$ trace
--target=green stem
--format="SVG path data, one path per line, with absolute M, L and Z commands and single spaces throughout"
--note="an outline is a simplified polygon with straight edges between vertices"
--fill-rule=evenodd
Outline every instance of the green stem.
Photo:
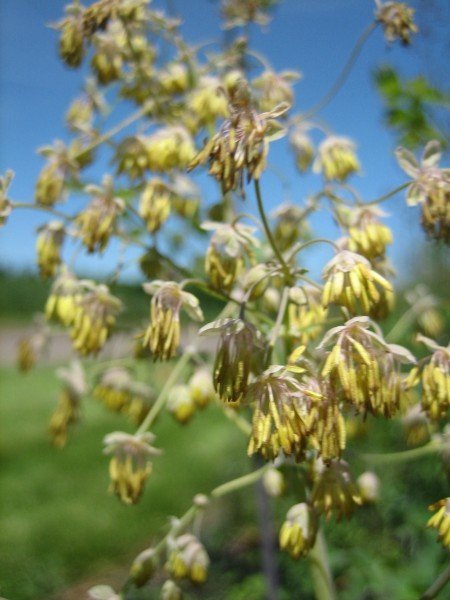
M 254 182 L 255 191 L 259 213 L 261 218 L 268 241 L 275 255 L 283 268 L 286 275 L 289 276 L 290 272 L 289 268 L 283 257 L 281 252 L 278 247 L 274 239 L 268 222 L 263 203 L 261 193 L 259 181 L 255 179 Z
M 399 186 L 393 190 L 378 198 L 374 200 L 367 202 L 363 203 L 362 206 L 366 206 L 375 205 L 379 204 L 389 199 L 407 188 L 410 184 L 410 181 Z
M 280 333 L 288 302 L 289 298 L 289 292 L 290 288 L 286 286 L 283 290 L 282 294 L 279 308 L 276 320 L 270 336 L 269 345 L 270 351 L 271 352 L 275 346 Z M 270 361 L 270 353 L 268 358 Z
M 211 497 L 216 498 L 220 497 L 237 490 L 250 485 L 258 481 L 264 474 L 270 466 L 270 464 L 267 464 L 257 470 L 245 475 L 218 486 L 212 490 Z
M 49 213 L 56 217 L 66 220 L 72 220 L 76 217 L 68 215 L 64 213 L 56 210 L 52 207 L 48 206 L 44 206 L 37 203 L 18 202 L 12 201 L 12 210 L 19 209 L 28 209 L 44 211 Z
M 431 600 L 437 596 L 439 592 L 443 589 L 450 579 L 450 566 L 448 566 L 438 577 L 433 583 L 425 592 L 421 597 L 420 600 Z
M 308 556 L 313 584 L 316 600 L 336 600 L 336 593 L 331 571 L 328 560 L 328 555 L 325 537 L 322 530 L 320 528 L 317 535 L 315 544 Z
M 373 21 L 364 30 L 358 39 L 352 52 L 344 67 L 333 85 L 321 100 L 305 113 L 301 116 L 301 121 L 305 121 L 328 105 L 344 84 L 354 65 L 366 41 L 377 26 L 377 22 Z
M 178 379 L 180 375 L 188 363 L 192 356 L 193 352 L 192 350 L 186 349 L 182 355 L 169 376 L 158 397 L 142 423 L 136 432 L 136 435 L 146 432 L 151 426 L 157 416 L 164 406 L 169 392 Z
M 366 453 L 359 455 L 365 461 L 377 464 L 406 462 L 412 460 L 431 454 L 438 452 L 443 449 L 444 446 L 441 441 L 437 441 L 433 440 L 427 444 L 418 448 L 399 452 L 389 453 Z
M 339 252 L 339 248 L 333 241 L 326 238 L 316 238 L 306 242 L 302 244 L 298 244 L 294 247 L 289 256 L 288 260 L 293 259 L 296 254 L 308 247 L 320 243 L 324 243 L 328 244 L 332 246 L 336 252 Z

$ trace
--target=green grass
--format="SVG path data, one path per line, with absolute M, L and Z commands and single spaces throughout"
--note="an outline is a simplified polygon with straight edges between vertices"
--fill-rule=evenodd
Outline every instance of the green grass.
M 75 429 L 67 447 L 59 452 L 50 445 L 46 432 L 47 421 L 54 406 L 58 385 L 51 368 L 45 368 L 21 377 L 11 369 L 1 370 L 2 422 L 0 487 L 1 491 L 0 536 L 0 594 L 11 600 L 46 600 L 81 578 L 102 582 L 105 570 L 112 566 L 122 567 L 123 574 L 134 555 L 159 537 L 164 530 L 168 515 L 180 515 L 189 505 L 193 495 L 246 472 L 250 467 L 245 456 L 245 440 L 214 406 L 196 416 L 188 427 L 181 427 L 165 414 L 156 424 L 157 446 L 164 448 L 164 454 L 156 459 L 142 502 L 138 506 L 126 507 L 108 493 L 107 459 L 101 453 L 101 440 L 108 431 L 132 429 L 121 417 L 107 413 L 95 401 L 87 399 L 84 406 L 84 423 Z M 378 506 L 359 509 L 351 521 L 337 524 L 333 521 L 325 525 L 340 600 L 384 599 L 405 600 L 418 597 L 443 568 L 447 555 L 436 542 L 434 533 L 425 529 L 428 504 L 446 495 L 446 483 L 440 471 L 439 457 L 429 456 L 411 463 L 386 466 L 377 470 L 382 480 L 381 498 Z M 212 558 L 211 578 L 204 588 L 192 591 L 187 598 L 243 600 L 264 600 L 264 584 L 261 574 L 253 492 L 245 490 L 212 505 L 205 519 L 203 537 Z M 358 457 L 358 451 L 371 452 L 405 449 L 398 424 L 379 420 L 374 423 L 370 436 L 350 443 L 349 456 L 355 476 L 367 467 Z M 282 585 L 281 600 L 312 598 L 307 561 L 294 562 L 285 556 L 278 556 Z M 275 505 L 275 523 L 278 528 L 288 507 L 303 498 L 301 483 L 291 467 L 286 469 L 291 494 Z M 127 595 L 127 600 L 158 599 L 158 583 L 143 592 Z M 152 379 L 154 370 L 146 374 Z

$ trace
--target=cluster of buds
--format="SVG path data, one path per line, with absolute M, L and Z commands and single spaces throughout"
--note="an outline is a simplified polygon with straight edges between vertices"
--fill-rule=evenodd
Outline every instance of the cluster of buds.
M 122 305 L 119 299 L 111 295 L 107 286 L 100 284 L 98 285 L 91 283 L 87 292 L 76 302 L 73 319 L 71 323 L 71 336 L 74 348 L 82 355 L 97 354 L 103 347 L 110 334 Z
M 161 453 L 151 445 L 154 440 L 154 435 L 150 432 L 133 435 L 122 432 L 114 432 L 106 436 L 104 440 L 105 448 L 104 453 L 112 455 L 109 466 L 111 485 L 110 490 L 116 494 L 124 504 L 133 504 L 137 503 L 143 491 L 147 479 L 152 469 L 150 458 Z
M 308 554 L 308 553 L 314 545 L 318 529 L 318 519 L 313 509 L 307 503 L 303 502 L 291 507 L 287 513 L 286 518 L 280 530 L 279 537 L 279 542 L 281 550 L 286 551 L 292 558 L 296 560 Z
M 310 285 L 303 288 L 291 288 L 290 293 L 290 301 L 288 307 L 288 334 L 293 343 L 297 345 L 306 345 L 317 338 L 322 332 L 326 322 L 327 311 L 322 305 L 320 291 Z
M 229 92 L 229 109 L 230 117 L 225 120 L 219 131 L 206 143 L 204 147 L 190 163 L 190 169 L 208 162 L 210 167 L 209 172 L 221 185 L 224 194 L 233 190 L 239 190 L 243 196 L 244 176 L 246 174 L 247 182 L 253 179 L 259 179 L 265 167 L 269 140 L 280 136 L 282 128 L 274 119 L 287 111 L 289 105 L 281 105 L 268 112 L 258 114 L 253 108 L 248 84 L 241 78 Z
M 177 421 L 183 424 L 190 420 L 197 410 L 205 408 L 215 397 L 215 393 L 211 376 L 208 370 L 204 368 L 199 368 L 192 376 L 186 385 L 180 384 L 173 387 L 170 391 L 168 396 L 166 405 L 167 409 Z
M 409 379 L 409 384 L 412 386 L 419 382 L 419 373 L 422 386 L 422 407 L 425 412 L 431 421 L 436 421 L 446 416 L 447 412 L 450 407 L 450 345 L 446 347 L 440 346 L 432 340 L 423 336 L 419 335 L 418 340 L 425 344 L 428 349 L 432 351 L 431 356 L 421 365 L 412 370 Z
M 427 526 L 436 530 L 440 541 L 444 548 L 450 551 L 450 497 L 441 500 L 429 507 L 429 510 L 436 512 L 428 521 Z
M 192 534 L 183 534 L 173 540 L 171 546 L 166 567 L 170 574 L 176 579 L 187 579 L 196 584 L 202 583 L 206 580 L 209 564 L 209 557 L 204 547 L 198 539 Z
M 143 346 L 149 348 L 154 360 L 168 360 L 175 356 L 180 342 L 180 312 L 182 307 L 191 319 L 198 321 L 202 321 L 204 317 L 198 300 L 194 295 L 184 291 L 179 283 L 156 280 L 143 285 L 144 291 L 152 296 L 150 308 L 150 324 L 143 337 Z
M 125 53 L 127 49 L 127 35 L 121 23 L 113 21 L 106 32 L 97 33 L 92 39 L 94 49 L 94 53 L 91 60 L 91 67 L 99 84 L 103 85 L 107 85 L 112 82 L 119 80 L 122 74 Z
M 400 166 L 414 181 L 408 186 L 407 197 L 408 206 L 420 205 L 422 210 L 422 225 L 425 231 L 430 238 L 450 243 L 450 169 L 438 167 L 441 156 L 441 148 L 439 142 L 431 141 L 425 147 L 420 164 L 411 152 L 403 148 L 397 148 L 396 155 Z
M 61 259 L 60 250 L 64 240 L 65 234 L 65 229 L 63 223 L 56 221 L 51 221 L 39 229 L 39 234 L 36 241 L 37 259 L 40 276 L 45 279 L 50 277 L 54 277 L 58 267 L 61 263 Z
M 245 257 L 251 260 L 253 255 L 252 250 L 259 244 L 253 234 L 255 228 L 237 223 L 231 225 L 222 223 L 207 222 L 202 225 L 202 229 L 214 231 L 207 250 L 205 260 L 205 271 L 213 287 L 217 289 L 228 293 L 232 288 L 237 278 L 243 269 Z
M 361 505 L 362 501 L 361 497 L 355 484 L 352 479 L 348 464 L 342 460 L 336 460 L 325 466 L 321 461 L 316 461 L 315 466 L 316 472 L 311 501 L 312 506 L 318 514 L 323 514 L 328 520 L 334 513 L 338 521 L 344 517 L 348 518 L 357 505 Z
M 222 14 L 225 21 L 225 27 L 230 28 L 246 26 L 251 23 L 255 23 L 261 25 L 266 25 L 269 21 L 268 9 L 274 4 L 276 0 L 253 0 L 249 1 L 235 0 L 222 0 Z
M 57 375 L 64 385 L 59 397 L 58 404 L 51 418 L 49 426 L 49 431 L 55 446 L 61 448 L 66 444 L 68 435 L 68 429 L 79 421 L 80 417 L 80 404 L 81 398 L 86 392 L 87 387 L 84 372 L 79 362 L 73 362 L 69 368 L 61 368 L 57 370 Z
M 415 10 L 411 8 L 404 2 L 388 1 L 383 3 L 379 0 L 376 0 L 377 6 L 376 19 L 383 27 L 385 36 L 388 42 L 393 42 L 399 39 L 403 45 L 409 45 L 411 40 L 411 35 L 417 33 L 418 29 L 413 20 Z
M 410 407 L 402 418 L 402 424 L 407 446 L 419 446 L 429 441 L 430 437 L 430 422 L 420 403 L 417 403 Z
M 117 166 L 117 175 L 126 174 L 131 180 L 142 179 L 150 167 L 146 141 L 145 137 L 138 135 L 124 138 L 116 148 L 115 159 Z
M 314 173 L 322 173 L 326 180 L 336 180 L 341 182 L 346 180 L 351 175 L 359 171 L 360 167 L 355 151 L 355 146 L 352 141 L 344 137 L 338 137 L 330 136 L 323 141 L 319 146 L 317 156 L 314 162 L 313 169 Z
M 251 372 L 260 372 L 263 353 L 262 337 L 258 330 L 250 323 L 239 318 L 237 319 L 220 319 L 205 326 L 199 331 L 200 335 L 220 335 L 213 368 L 213 380 L 214 388 L 221 400 L 236 404 L 240 403 L 246 395 Z
M 151 390 L 145 383 L 133 381 L 129 371 L 121 367 L 112 367 L 103 372 L 93 391 L 94 397 L 101 401 L 109 410 L 124 414 L 132 419 L 135 423 L 141 423 L 150 408 L 153 395 Z
M 416 363 L 415 358 L 404 347 L 386 343 L 379 334 L 369 329 L 373 325 L 368 317 L 355 317 L 343 325 L 332 329 L 327 333 L 319 348 L 326 346 L 333 340 L 334 345 L 327 357 L 322 370 L 322 376 L 328 378 L 332 387 L 342 393 L 344 399 L 361 412 L 390 418 L 398 411 L 405 386 L 400 369 L 402 363 Z
M 323 277 L 325 281 L 322 298 L 322 302 L 325 309 L 331 302 L 344 307 L 353 315 L 361 314 L 371 316 L 375 318 L 385 316 L 393 306 L 393 288 L 387 280 L 371 267 L 370 262 L 363 256 L 343 249 L 335 255 L 326 265 L 323 272 Z
M 102 186 L 90 185 L 86 186 L 85 191 L 94 197 L 85 210 L 78 215 L 75 222 L 79 229 L 79 233 L 84 244 L 90 253 L 104 250 L 112 234 L 114 233 L 118 216 L 125 210 L 125 202 L 121 198 L 114 196 L 114 190 L 113 181 L 111 177 L 105 175 Z

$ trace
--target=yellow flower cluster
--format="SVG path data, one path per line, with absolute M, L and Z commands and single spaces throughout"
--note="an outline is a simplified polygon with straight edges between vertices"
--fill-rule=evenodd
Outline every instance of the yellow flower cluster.
M 355 484 L 352 480 L 348 464 L 342 460 L 336 460 L 327 465 L 316 462 L 316 471 L 311 501 L 312 506 L 318 514 L 323 514 L 328 520 L 334 513 L 338 521 L 344 517 L 348 518 L 356 506 L 361 505 L 362 500 Z
M 202 583 L 206 581 L 209 564 L 209 558 L 204 547 L 198 539 L 193 534 L 184 534 L 175 539 L 169 554 L 166 568 L 175 579 L 188 579 L 196 584 Z
M 114 432 L 106 436 L 104 440 L 106 454 L 112 454 L 109 466 L 111 485 L 110 490 L 116 494 L 124 504 L 133 504 L 137 503 L 143 491 L 145 483 L 152 469 L 150 456 L 159 455 L 160 451 L 151 445 L 154 440 L 154 435 L 148 432 L 134 435 L 122 432 Z
M 60 249 L 64 240 L 65 232 L 64 225 L 60 222 L 56 221 L 52 221 L 42 227 L 36 241 L 37 257 L 38 266 L 41 277 L 46 279 L 55 275 L 57 268 L 61 263 Z
M 353 221 L 349 229 L 349 250 L 365 257 L 370 261 L 381 258 L 385 256 L 387 246 L 392 243 L 392 232 L 388 227 L 380 222 L 379 217 L 383 214 L 377 207 L 365 207 L 358 209 L 354 208 Z
M 393 288 L 389 282 L 370 266 L 370 262 L 362 256 L 346 250 L 342 250 L 324 267 L 323 276 L 325 283 L 322 298 L 322 303 L 325 308 L 334 303 L 347 308 L 352 315 L 362 314 L 377 317 L 385 316 L 391 308 L 393 303 Z
M 415 10 L 409 7 L 406 3 L 394 1 L 387 1 L 380 5 L 376 14 L 376 18 L 383 26 L 385 36 L 388 41 L 392 42 L 399 39 L 403 45 L 409 45 L 411 40 L 411 35 L 417 33 L 418 29 L 413 20 Z
M 168 172 L 174 169 L 184 170 L 190 163 L 195 155 L 195 149 L 193 141 L 188 131 L 181 126 L 173 126 L 159 129 L 146 140 L 149 169 L 156 172 Z
M 294 344 L 299 345 L 307 345 L 321 334 L 326 323 L 327 311 L 321 304 L 320 292 L 316 288 L 306 286 L 302 291 L 301 297 L 292 298 L 291 293 L 291 301 L 288 306 L 288 330 L 289 336 Z
M 355 146 L 353 142 L 347 138 L 330 136 L 323 141 L 319 146 L 317 156 L 313 166 L 313 171 L 317 173 L 322 173 L 326 180 L 331 180 L 344 181 L 351 175 L 359 171 L 360 167 L 355 151 Z
M 173 194 L 170 188 L 165 182 L 156 178 L 148 181 L 142 193 L 140 201 L 139 213 L 144 220 L 149 232 L 153 233 L 161 228 L 170 215 L 171 207 L 171 201 Z
M 280 530 L 279 537 L 279 542 L 281 550 L 286 551 L 292 558 L 296 560 L 308 554 L 309 551 L 314 545 L 318 528 L 318 519 L 313 509 L 307 503 L 303 502 L 291 507 L 287 513 L 286 518 Z

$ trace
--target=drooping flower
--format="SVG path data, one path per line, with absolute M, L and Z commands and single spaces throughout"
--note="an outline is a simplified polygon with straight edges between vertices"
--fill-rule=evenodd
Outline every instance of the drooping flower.
M 86 393 L 87 386 L 84 372 L 82 367 L 78 361 L 73 361 L 69 368 L 61 368 L 57 370 L 57 375 L 63 383 L 63 388 L 60 393 L 57 406 L 51 418 L 49 426 L 49 430 L 54 446 L 61 448 L 66 444 L 68 435 L 68 429 L 80 420 L 80 404 L 82 396 Z
M 209 564 L 209 557 L 204 547 L 198 539 L 193 534 L 184 534 L 174 539 L 169 554 L 166 568 L 175 579 L 188 579 L 196 584 L 202 583 L 206 581 Z
M 231 225 L 223 223 L 206 222 L 202 224 L 202 229 L 214 231 L 207 250 L 205 260 L 205 271 L 213 287 L 228 293 L 232 288 L 237 278 L 243 269 L 245 258 L 251 259 L 253 255 L 253 250 L 258 244 L 257 239 L 253 236 L 254 228 L 237 223 Z
M 170 579 L 165 581 L 161 589 L 161 593 L 160 600 L 182 600 L 183 594 L 181 588 L 172 580 Z
M 103 347 L 110 334 L 122 305 L 119 299 L 111 295 L 107 286 L 102 284 L 98 285 L 91 283 L 88 290 L 76 303 L 75 308 L 75 313 L 71 325 L 71 336 L 74 348 L 82 355 L 97 354 Z
M 354 508 L 362 503 L 361 497 L 355 484 L 352 480 L 348 464 L 342 460 L 336 460 L 326 465 L 316 463 L 317 473 L 312 492 L 311 504 L 318 514 L 324 514 L 328 520 L 334 513 L 338 522 L 344 517 L 349 517 Z
M 172 387 L 168 395 L 166 405 L 167 409 L 177 421 L 183 424 L 187 423 L 193 416 L 196 410 L 196 406 L 191 396 L 189 388 L 187 385 L 180 384 Z
M 303 502 L 291 507 L 287 513 L 286 518 L 280 530 L 279 537 L 279 542 L 281 550 L 286 551 L 292 558 L 296 560 L 308 554 L 308 553 L 314 545 L 318 528 L 318 519 L 313 509 L 307 503 Z
M 199 335 L 220 335 L 213 370 L 213 381 L 215 389 L 221 399 L 226 402 L 239 403 L 244 397 L 247 391 L 250 373 L 261 371 L 261 367 L 263 351 L 262 338 L 258 330 L 250 323 L 241 319 L 233 319 L 221 319 L 205 326 L 200 330 Z
M 124 504 L 136 504 L 142 494 L 147 479 L 152 470 L 151 457 L 160 454 L 160 451 L 152 446 L 155 436 L 150 432 L 134 435 L 123 432 L 114 432 L 106 436 L 104 440 L 105 448 L 104 453 L 112 455 L 109 467 L 111 482 L 110 490 L 116 494 Z
M 289 140 L 294 152 L 297 167 L 302 173 L 307 171 L 313 163 L 315 152 L 315 148 L 312 140 L 308 132 L 310 125 L 306 123 L 300 123 L 293 129 L 289 137 Z
M 300 74 L 293 71 L 284 71 L 277 73 L 271 70 L 266 70 L 252 81 L 252 86 L 257 92 L 256 102 L 260 111 L 269 112 L 274 109 L 279 105 L 283 103 L 292 105 L 294 98 L 294 93 L 291 85 L 300 79 Z
M 317 173 L 322 173 L 326 180 L 330 180 L 345 181 L 350 175 L 359 171 L 360 167 L 355 151 L 355 145 L 349 138 L 330 136 L 323 141 L 319 146 L 317 156 L 313 166 L 313 171 Z
M 126 174 L 131 180 L 142 179 L 150 167 L 148 155 L 148 151 L 145 138 L 143 136 L 135 135 L 123 139 L 117 147 L 115 155 L 115 161 L 117 164 L 117 175 Z
M 156 280 L 143 285 L 144 291 L 153 296 L 150 307 L 150 324 L 144 335 L 143 346 L 148 346 L 155 360 L 168 360 L 176 354 L 180 340 L 180 312 L 182 307 L 191 318 L 197 321 L 202 321 L 204 317 L 198 300 L 194 295 L 184 291 L 179 283 Z
M 141 195 L 139 212 L 145 222 L 149 232 L 153 233 L 161 227 L 169 217 L 171 209 L 171 201 L 173 193 L 170 187 L 162 179 L 154 178 L 147 183 Z
M 391 417 L 399 410 L 402 396 L 405 389 L 405 383 L 400 371 L 402 363 L 415 363 L 415 359 L 409 351 L 402 347 L 394 344 L 387 344 L 381 336 L 370 329 L 373 325 L 368 317 L 355 317 L 343 325 L 332 329 L 327 333 L 319 348 L 326 346 L 333 340 L 334 345 L 327 357 L 322 370 L 322 376 L 328 379 L 333 387 L 342 392 L 345 400 L 352 404 L 358 411 L 367 412 L 380 416 Z
M 406 440 L 407 446 L 419 446 L 429 441 L 430 437 L 430 422 L 420 403 L 411 406 L 411 407 L 402 418 L 402 424 Z
M 438 533 L 439 540 L 445 549 L 450 550 L 450 497 L 441 500 L 434 504 L 429 506 L 429 510 L 436 512 L 428 521 L 427 526 L 436 530 Z
M 279 206 L 276 210 L 271 213 L 271 216 L 274 220 L 273 235 L 279 249 L 284 252 L 291 248 L 296 243 L 307 240 L 311 234 L 306 220 L 308 209 L 301 208 L 294 204 L 284 203 Z
M 450 169 L 438 167 L 441 156 L 441 148 L 439 142 L 431 141 L 425 147 L 420 164 L 411 152 L 401 147 L 397 149 L 396 156 L 400 166 L 413 180 L 407 190 L 407 202 L 409 206 L 420 205 L 422 210 L 422 227 L 430 238 L 450 243 Z
M 205 368 L 199 368 L 192 375 L 188 382 L 190 396 L 196 406 L 201 409 L 207 406 L 211 402 L 213 401 L 216 396 L 210 371 Z
M 191 162 L 189 168 L 192 169 L 207 162 L 209 163 L 209 173 L 220 182 L 224 194 L 232 190 L 238 190 L 243 196 L 244 176 L 249 181 L 253 179 L 259 179 L 265 167 L 268 150 L 269 139 L 274 139 L 281 136 L 281 127 L 273 120 L 287 111 L 289 105 L 281 105 L 269 112 L 258 114 L 253 108 L 247 83 L 241 79 L 236 85 L 229 90 L 229 107 L 230 117 L 226 119 L 217 133 L 206 143 L 204 147 Z
M 377 206 L 355 206 L 351 212 L 351 221 L 348 228 L 349 234 L 348 250 L 361 255 L 371 261 L 381 258 L 385 256 L 387 246 L 392 243 L 392 233 L 390 229 L 379 220 L 379 218 L 386 215 Z
M 286 486 L 285 478 L 280 470 L 271 466 L 264 474 L 262 480 L 263 485 L 265 490 L 268 495 L 274 498 L 277 498 L 281 496 L 285 490 Z
M 146 143 L 148 155 L 148 162 L 150 170 L 157 172 L 169 172 L 175 169 L 185 170 L 195 155 L 195 147 L 191 136 L 187 130 L 181 126 L 168 126 L 158 130 L 146 139 Z
M 217 119 L 226 117 L 228 114 L 228 104 L 225 96 L 220 89 L 220 82 L 217 78 L 209 76 L 205 76 L 201 78 L 196 87 L 188 96 L 187 101 L 188 106 L 196 116 L 200 124 L 205 126 L 214 125 Z
M 376 0 L 377 7 L 376 16 L 376 20 L 381 23 L 386 38 L 388 42 L 393 42 L 399 39 L 403 45 L 409 45 L 411 40 L 411 35 L 417 33 L 418 29 L 413 19 L 415 10 L 407 4 L 403 2 L 391 1 L 383 2 Z
M 288 333 L 294 345 L 306 345 L 317 338 L 322 332 L 326 322 L 327 312 L 321 303 L 320 290 L 311 286 L 307 286 L 300 288 L 291 288 L 290 295 L 290 301 L 288 305 Z
M 102 186 L 90 185 L 86 186 L 86 192 L 93 196 L 93 198 L 89 205 L 76 217 L 75 222 L 79 229 L 79 233 L 84 244 L 90 253 L 97 251 L 103 251 L 108 243 L 110 238 L 114 233 L 118 216 L 124 211 L 125 205 L 122 199 L 114 195 L 114 187 L 112 177 L 105 175 Z
M 45 279 L 54 276 L 58 267 L 61 263 L 60 251 L 65 235 L 65 231 L 64 224 L 58 221 L 51 221 L 39 229 L 39 234 L 36 241 L 37 257 L 38 266 L 41 277 Z
M 426 345 L 428 349 L 433 352 L 421 368 L 417 368 L 411 375 L 414 380 L 420 372 L 422 385 L 422 408 L 431 420 L 435 421 L 446 416 L 447 412 L 450 407 L 450 346 L 444 347 L 439 345 L 432 340 L 423 336 L 419 335 L 417 339 Z
M 323 277 L 325 281 L 322 298 L 322 302 L 325 309 L 331 302 L 346 307 L 352 315 L 361 314 L 377 317 L 384 316 L 389 310 L 393 303 L 393 289 L 390 283 L 376 271 L 372 268 L 369 261 L 361 255 L 345 250 L 341 250 L 326 265 L 323 272 Z
M 374 472 L 370 471 L 365 471 L 358 477 L 357 482 L 357 487 L 358 487 L 362 502 L 365 504 L 372 504 L 378 501 L 379 496 L 380 480 Z
M 300 383 L 282 366 L 271 366 L 252 383 L 248 387 L 245 396 L 245 401 L 254 404 L 252 422 L 252 432 L 248 447 L 248 455 L 259 453 L 267 460 L 274 460 L 282 451 L 287 456 L 293 455 L 298 460 L 303 459 L 308 441 L 308 436 L 316 425 L 311 409 L 312 399 L 308 386 Z
M 48 320 L 54 320 L 67 327 L 72 324 L 76 314 L 76 307 L 86 289 L 84 280 L 78 280 L 65 266 L 53 283 L 50 294 L 45 307 L 45 315 Z

